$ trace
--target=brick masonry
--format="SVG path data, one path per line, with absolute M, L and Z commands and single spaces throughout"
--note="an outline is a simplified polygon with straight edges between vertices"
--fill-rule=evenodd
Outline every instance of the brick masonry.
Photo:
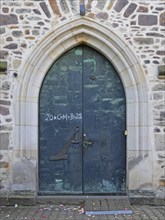
M 13 118 L 14 106 L 14 95 L 18 80 L 21 75 L 20 68 L 27 56 L 29 56 L 35 45 L 41 41 L 45 35 L 57 25 L 61 25 L 67 21 L 74 19 L 74 17 L 79 16 L 79 4 L 85 2 L 76 0 L 65 0 L 61 1 L 51 0 L 2 0 L 0 3 L 1 8 L 0 21 L 0 61 L 7 61 L 7 75 L 0 74 L 0 128 L 1 126 L 0 137 L 1 149 L 0 158 L 1 190 L 8 188 L 10 184 L 9 178 L 10 172 L 12 150 L 14 149 L 14 131 L 15 119 Z M 159 175 L 153 179 L 155 187 L 159 187 L 159 181 L 165 178 L 163 172 L 165 165 L 164 165 L 165 121 L 165 81 L 162 79 L 158 79 L 158 65 L 165 65 L 165 55 L 164 51 L 165 43 L 164 33 L 165 27 L 165 6 L 163 0 L 107 0 L 85 0 L 86 11 L 85 16 L 98 22 L 106 26 L 118 34 L 123 40 L 127 44 L 131 46 L 134 52 L 138 57 L 146 72 L 150 101 L 152 104 L 152 119 L 151 123 L 153 138 L 153 153 L 155 160 L 155 166 L 159 171 Z M 18 78 L 14 77 L 14 73 L 19 73 Z

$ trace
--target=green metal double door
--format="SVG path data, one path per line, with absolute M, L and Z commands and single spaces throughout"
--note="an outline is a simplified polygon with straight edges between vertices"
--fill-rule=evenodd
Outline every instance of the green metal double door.
M 122 83 L 116 71 L 110 62 L 101 54 L 95 50 L 85 45 L 80 45 L 63 54 L 50 68 L 43 82 L 40 93 L 39 118 L 39 193 L 44 194 L 101 194 L 126 193 L 126 142 L 124 133 L 126 122 L 126 104 L 125 95 Z

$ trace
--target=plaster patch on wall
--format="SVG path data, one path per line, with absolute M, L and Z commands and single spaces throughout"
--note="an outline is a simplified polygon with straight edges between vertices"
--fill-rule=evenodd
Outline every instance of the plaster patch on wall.
M 151 153 L 145 158 L 144 158 L 135 165 L 132 168 L 129 173 L 129 184 L 130 190 L 153 190 L 152 173 L 152 155 Z
M 36 174 L 34 165 L 29 161 L 24 159 L 21 159 L 23 160 L 16 162 L 17 163 L 13 164 L 12 177 L 12 191 L 19 190 L 28 190 L 32 191 L 35 190 Z

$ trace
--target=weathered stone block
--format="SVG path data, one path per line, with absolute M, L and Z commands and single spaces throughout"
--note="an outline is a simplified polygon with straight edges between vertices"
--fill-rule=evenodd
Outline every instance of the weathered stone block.
M 9 101 L 4 100 L 0 100 L 0 105 L 9 105 L 7 106 L 11 105 L 11 102 Z
M 23 36 L 23 35 L 22 31 L 13 31 L 12 33 L 13 37 L 19 37 Z
M 162 66 L 158 66 L 158 78 L 161 79 L 165 79 L 165 65 L 160 65 Z
M 139 15 L 138 18 L 138 24 L 141 26 L 150 26 L 157 25 L 157 21 L 158 19 L 156 15 Z
M 27 18 L 30 20 L 35 21 L 41 20 L 41 17 L 33 16 Z
M 134 37 L 134 42 L 139 44 L 142 45 L 146 45 L 144 44 L 149 45 L 154 43 L 154 39 L 153 38 L 149 38 L 145 37 L 147 38 L 140 37 L 136 37 L 135 39 Z
M 165 84 L 163 83 L 156 85 L 153 87 L 153 91 L 165 91 Z
M 165 114 L 164 109 L 163 109 L 159 111 L 155 111 L 154 114 L 154 120 L 155 118 L 154 124 L 157 125 L 161 126 L 165 126 Z
M 8 5 L 9 3 L 9 6 L 14 6 L 12 7 L 17 6 L 21 6 L 22 4 L 22 2 L 20 1 L 9 1 Z
M 161 43 L 162 46 L 165 46 L 165 40 L 162 40 Z
M 29 35 L 30 34 L 30 30 L 28 29 L 26 29 L 25 32 L 26 35 Z
M 3 7 L 2 10 L 4 13 L 8 13 L 9 12 L 9 8 L 5 7 Z
M 7 45 L 3 48 L 12 49 L 17 49 L 18 48 L 18 44 L 14 43 L 12 43 Z
M 112 23 L 113 28 L 116 28 L 120 25 L 118 23 Z
M 3 126 L 0 125 L 0 131 L 7 131 L 12 130 L 12 127 L 10 126 L 5 126 L 1 125 Z
M 124 17 L 128 17 L 133 14 L 136 8 L 137 8 L 137 4 L 133 3 L 131 3 L 126 10 L 124 14 Z
M 99 19 L 103 20 L 107 20 L 108 18 L 108 13 L 104 12 L 99 12 L 101 13 L 98 13 L 96 17 Z
M 164 35 L 159 33 L 151 32 L 150 33 L 146 33 L 146 37 L 147 36 L 159 37 L 164 38 Z
M 36 38 L 33 36 L 26 36 L 25 38 L 30 40 L 34 40 Z
M 153 95 L 153 99 L 156 100 L 161 100 L 163 98 L 163 94 L 159 93 L 156 93 Z
M 37 9 L 33 9 L 33 12 L 36 14 L 41 15 L 41 12 Z
M 89 11 L 90 13 L 92 6 L 92 1 L 94 0 L 89 0 L 87 4 L 86 5 L 86 11 Z
M 148 10 L 148 7 L 140 6 L 137 11 L 138 12 L 146 12 L 147 14 Z
M 97 1 L 97 3 L 96 7 L 100 9 L 101 10 L 103 10 L 104 7 L 106 2 L 107 2 L 107 0 L 103 0 L 101 1 Z
M 60 1 L 61 8 L 64 13 L 68 13 L 69 11 L 69 10 L 66 0 L 62 0 L 64 1 Z
M 154 107 L 154 109 L 159 110 L 164 110 L 165 108 L 165 101 L 164 104 L 161 100 L 160 102 L 155 102 Z
M 156 133 L 160 133 L 161 132 L 160 128 L 156 127 L 155 129 L 154 127 L 154 132 Z
M 159 21 L 160 19 L 160 24 L 161 26 L 165 26 L 165 12 L 164 12 L 160 14 L 160 18 Z
M 163 187 L 165 187 L 165 179 L 163 178 L 162 177 L 159 181 L 159 185 Z
M 26 43 L 22 43 L 20 46 L 23 48 L 27 48 L 27 44 Z
M 21 64 L 21 60 L 19 59 L 14 59 L 13 62 L 13 67 L 14 69 L 18 69 L 19 68 Z
M 5 162 L 4 161 L 0 162 L 0 170 L 1 168 L 5 169 L 9 168 L 9 162 Z
M 9 109 L 5 107 L 1 106 L 0 107 L 0 114 L 3 115 L 9 115 Z
M 4 120 L 7 122 L 11 122 L 13 120 L 10 118 Z
M 32 30 L 32 34 L 36 36 L 40 34 L 39 31 L 40 30 Z
M 9 145 L 9 134 L 7 133 L 0 133 L 0 150 L 7 150 Z
M 23 8 L 19 9 L 16 9 L 16 13 L 20 14 L 25 13 L 30 13 L 31 11 L 31 9 Z
M 156 134 L 154 135 L 155 139 L 155 147 L 156 151 L 165 151 L 165 138 L 164 134 Z
M 156 126 L 160 126 L 161 127 L 165 126 L 165 121 L 157 120 L 155 118 L 154 125 Z
M 130 2 L 127 0 L 118 0 L 116 4 L 115 5 L 114 10 L 118 12 L 119 12 Z
M 45 2 L 41 2 L 40 5 L 46 16 L 49 18 L 51 17 L 51 15 L 47 6 Z
M 155 53 L 158 55 L 165 56 L 165 50 L 159 50 Z
M 71 10 L 74 12 L 78 11 L 77 10 L 77 4 L 78 4 L 77 0 L 69 0 L 71 6 Z
M 161 111 L 160 113 L 160 117 L 162 121 L 164 120 L 165 122 L 165 111 Z
M 25 16 L 21 15 L 19 16 L 20 20 L 23 20 L 25 18 L 23 17 Z
M 22 52 L 20 51 L 13 51 L 13 54 L 22 55 Z
M 29 6 L 29 7 L 34 5 L 34 3 L 32 2 L 24 2 L 25 6 Z
M 7 74 L 7 62 L 5 61 L 0 61 L 0 75 L 3 74 Z
M 4 34 L 6 32 L 5 28 L 0 28 L 0 34 Z
M 163 7 L 156 7 L 155 10 L 160 11 L 164 11 L 165 8 Z
M 151 62 L 155 64 L 160 64 L 160 62 L 156 60 L 155 60 Z
M 2 50 L 0 50 L 0 59 L 5 59 L 8 55 L 9 54 L 8 51 Z
M 10 88 L 10 83 L 6 81 L 0 84 L 0 90 L 9 90 Z
M 94 13 L 91 13 L 87 14 L 87 17 L 92 18 L 92 20 L 95 16 L 95 14 Z
M 43 26 L 45 25 L 44 22 L 38 22 L 38 25 Z
M 8 37 L 7 36 L 6 41 L 11 42 L 9 41 L 13 41 L 13 38 L 12 37 Z
M 18 24 L 18 19 L 16 15 L 14 14 L 6 15 L 0 14 L 0 26 L 8 25 L 13 24 Z
M 145 64 L 149 64 L 150 62 L 150 60 L 144 60 L 144 62 Z
M 36 197 L 34 192 L 29 192 L 28 194 L 25 190 L 25 192 L 21 191 L 21 194 L 18 195 L 15 193 L 9 195 L 6 203 L 5 204 L 3 200 L 4 205 L 15 206 L 13 205 L 18 204 L 19 206 L 23 205 L 21 206 L 32 206 L 36 205 Z
M 56 1 L 53 0 L 49 0 L 49 2 L 52 8 L 53 12 L 57 15 L 61 15 L 61 14 Z

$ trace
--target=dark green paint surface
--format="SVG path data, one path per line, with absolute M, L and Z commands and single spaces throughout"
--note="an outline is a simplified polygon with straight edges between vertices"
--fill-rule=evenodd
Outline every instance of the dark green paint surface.
M 39 137 L 39 192 L 45 194 L 98 194 L 125 193 L 126 189 L 126 161 L 125 138 L 124 134 L 125 128 L 125 116 L 126 112 L 125 96 L 122 83 L 116 71 L 108 60 L 102 55 L 93 49 L 84 45 L 75 48 L 69 51 L 62 56 L 52 65 L 45 78 L 41 90 L 40 95 L 39 118 L 40 116 Z

